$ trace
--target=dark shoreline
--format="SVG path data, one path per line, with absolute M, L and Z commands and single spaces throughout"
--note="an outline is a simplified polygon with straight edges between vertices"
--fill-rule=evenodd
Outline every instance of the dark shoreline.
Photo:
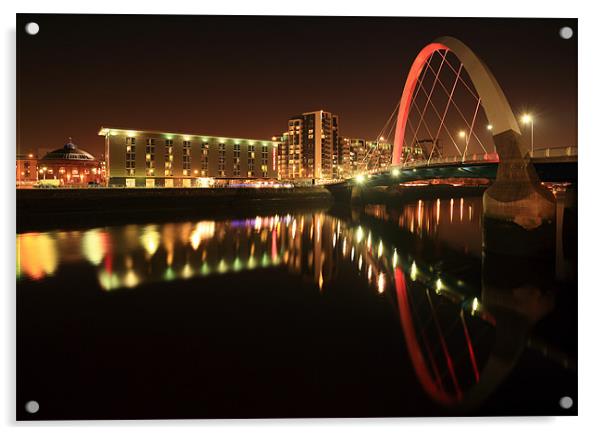
M 324 187 L 309 187 L 289 189 L 260 188 L 228 189 L 193 189 L 189 188 L 149 189 L 69 189 L 17 190 L 16 196 L 17 224 L 17 233 L 55 229 L 79 228 L 128 224 L 132 222 L 141 223 L 149 223 L 165 221 L 179 221 L 198 218 L 230 218 L 234 215 L 247 216 L 260 213 L 277 211 L 286 213 L 308 207 L 317 208 L 328 208 L 334 203 L 331 194 Z

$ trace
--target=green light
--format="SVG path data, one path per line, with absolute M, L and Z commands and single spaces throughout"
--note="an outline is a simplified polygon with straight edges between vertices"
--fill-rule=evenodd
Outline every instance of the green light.
M 360 184 L 364 183 L 366 179 L 365 175 L 361 174 L 355 177 L 357 183 Z
M 265 267 L 269 265 L 269 259 L 267 253 L 264 253 L 262 257 L 261 264 L 264 268 Z
M 392 174 L 394 177 L 398 177 L 400 174 L 400 170 L 396 168 L 392 170 Z
M 207 263 L 203 263 L 203 264 L 201 267 L 201 274 L 205 276 L 210 274 L 211 270 L 211 269 Z
M 164 279 L 167 281 L 171 281 L 171 280 L 175 279 L 176 276 L 175 273 L 171 267 L 168 267 L 165 271 L 164 275 Z

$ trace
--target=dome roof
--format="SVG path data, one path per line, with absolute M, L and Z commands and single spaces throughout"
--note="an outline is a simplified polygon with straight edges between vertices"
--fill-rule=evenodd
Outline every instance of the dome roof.
M 46 154 L 41 160 L 60 160 L 58 159 L 67 160 L 92 161 L 96 160 L 91 154 L 79 148 L 72 142 L 70 137 L 69 142 L 61 148 L 57 149 Z

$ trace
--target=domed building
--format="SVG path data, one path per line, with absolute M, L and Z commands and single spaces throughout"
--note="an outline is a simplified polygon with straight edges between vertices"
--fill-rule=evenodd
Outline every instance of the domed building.
M 104 182 L 104 176 L 101 163 L 92 155 L 84 150 L 77 147 L 69 137 L 69 142 L 62 147 L 46 154 L 38 163 L 38 179 L 43 180 L 56 179 L 61 180 L 61 185 L 72 186 L 81 186 L 88 185 L 93 183 L 100 184 Z

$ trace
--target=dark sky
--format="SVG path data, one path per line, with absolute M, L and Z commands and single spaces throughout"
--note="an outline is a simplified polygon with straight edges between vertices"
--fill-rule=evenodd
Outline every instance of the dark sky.
M 21 15 L 17 16 L 17 136 L 19 153 L 61 147 L 70 135 L 79 146 L 95 154 L 101 152 L 103 141 L 96 133 L 104 126 L 262 139 L 285 131 L 288 117 L 306 111 L 323 109 L 339 114 L 342 136 L 375 138 L 399 100 L 409 67 L 422 46 L 446 34 L 461 39 L 489 65 L 517 114 L 529 109 L 536 117 L 535 140 L 537 147 L 577 145 L 577 36 L 565 41 L 558 36 L 559 27 L 568 25 L 577 30 L 576 19 L 472 19 L 304 17 L 148 16 L 114 15 Z M 26 35 L 23 28 L 30 20 L 41 24 L 37 36 Z

